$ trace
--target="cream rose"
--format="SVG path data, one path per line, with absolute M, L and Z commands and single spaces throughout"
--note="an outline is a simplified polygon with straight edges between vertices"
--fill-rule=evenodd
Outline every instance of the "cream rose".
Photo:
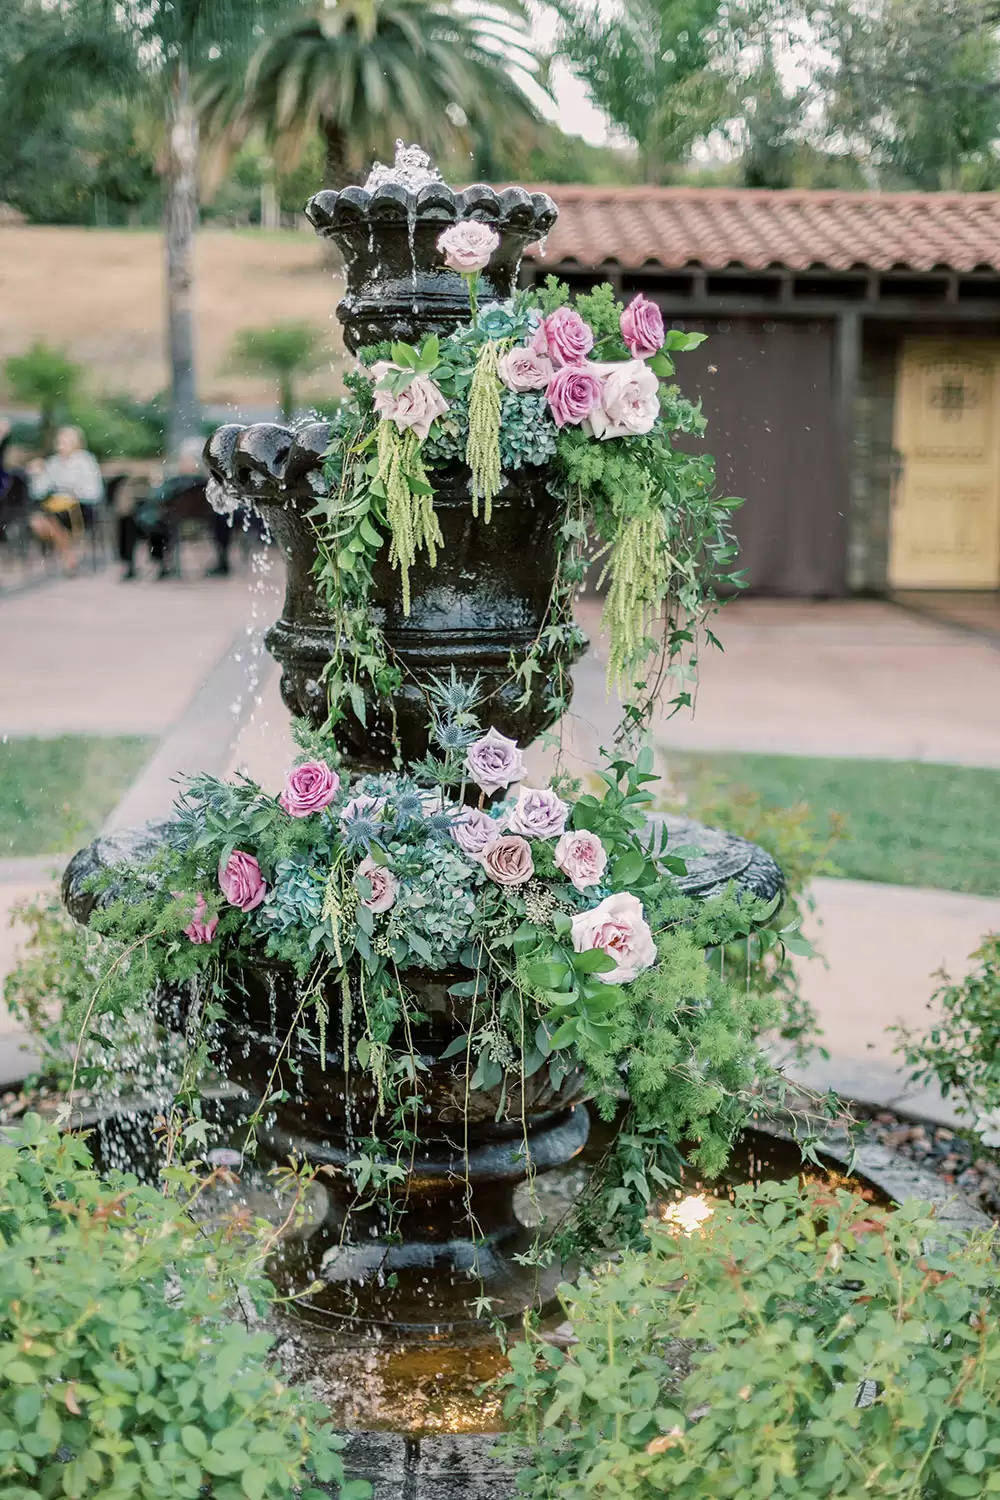
M 631 893 L 617 893 L 608 897 L 596 907 L 573 917 L 571 925 L 573 946 L 577 953 L 599 948 L 615 961 L 615 967 L 596 976 L 605 983 L 627 983 L 656 962 L 656 949 L 651 930 L 645 920 L 641 902 Z
M 449 405 L 432 379 L 426 374 L 416 374 L 399 393 L 395 393 L 387 389 L 379 389 L 386 374 L 398 372 L 399 367 L 387 361 L 380 361 L 371 367 L 371 375 L 376 383 L 373 402 L 375 410 L 385 419 L 393 421 L 400 431 L 412 429 L 422 443 L 427 437 L 432 423 L 449 409 Z
M 456 222 L 441 233 L 437 241 L 437 247 L 444 257 L 446 265 L 451 269 L 466 275 L 485 269 L 500 243 L 500 234 L 483 222 L 471 219 Z
M 548 356 L 525 347 L 514 347 L 497 360 L 497 374 L 502 383 L 513 392 L 525 392 L 533 390 L 544 390 L 554 373 L 554 366 Z
M 601 404 L 590 412 L 586 420 L 593 435 L 599 439 L 641 435 L 651 430 L 659 414 L 659 380 L 651 369 L 640 359 L 600 367 L 605 374 Z
M 563 832 L 556 846 L 554 853 L 554 864 L 571 882 L 576 889 L 581 891 L 600 882 L 607 865 L 607 854 L 599 837 L 589 830 Z

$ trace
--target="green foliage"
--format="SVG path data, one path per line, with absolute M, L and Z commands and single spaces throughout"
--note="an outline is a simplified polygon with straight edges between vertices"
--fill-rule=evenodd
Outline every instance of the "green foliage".
M 30 1116 L 0 1144 L 0 1491 L 7 1500 L 130 1500 L 146 1493 L 195 1500 L 208 1489 L 214 1500 L 322 1500 L 318 1482 L 343 1482 L 342 1442 L 330 1428 L 327 1410 L 309 1396 L 286 1388 L 268 1358 L 270 1335 L 249 1331 L 241 1319 L 238 1294 L 261 1314 L 274 1294 L 261 1271 L 270 1226 L 258 1223 L 250 1235 L 233 1222 L 194 1221 L 187 1210 L 214 1181 L 174 1168 L 166 1193 L 120 1174 L 99 1179 L 83 1143 Z M 340 1491 L 344 1500 L 364 1500 L 369 1486 L 352 1484 Z
M 24 354 L 9 356 L 4 363 L 5 382 L 12 399 L 36 407 L 40 409 L 43 446 L 47 447 L 58 417 L 67 412 L 82 373 L 81 367 L 72 361 L 65 352 L 38 341 Z
M 166 417 L 163 405 L 156 401 L 145 403 L 134 401 L 127 397 L 107 397 L 95 399 L 79 395 L 74 397 L 70 407 L 70 419 L 84 431 L 87 447 L 101 460 L 147 457 L 162 454 L 164 446 Z
M 511 1349 L 505 1411 L 514 1424 L 513 1443 L 532 1452 L 519 1489 L 534 1500 L 718 1500 L 728 1497 L 891 1497 L 930 1500 L 995 1493 L 1000 1436 L 1000 1352 L 995 1231 L 956 1243 L 920 1203 L 894 1210 L 874 1209 L 858 1194 L 792 1182 L 737 1189 L 734 1204 L 719 1203 L 702 1229 L 686 1234 L 662 1222 L 650 1227 L 648 1251 L 631 1252 L 561 1293 L 575 1340 L 565 1351 L 535 1338 Z
M 936 1014 L 928 1031 L 922 1035 L 912 1028 L 900 1027 L 900 1048 L 914 1080 L 923 1084 L 935 1080 L 945 1096 L 955 1096 L 960 1112 L 980 1116 L 1000 1110 L 1000 935 L 991 935 L 971 956 L 974 966 L 961 981 L 951 981 L 944 973 L 929 1006 Z
M 240 330 L 233 341 L 232 360 L 235 367 L 252 372 L 263 372 L 274 376 L 278 382 L 279 403 L 283 419 L 290 422 L 296 410 L 294 387 L 295 376 L 317 369 L 324 361 L 322 332 L 307 323 L 290 322 Z
M 0 743 L 0 857 L 64 853 L 95 833 L 144 764 L 153 747 L 153 740 L 142 736 L 104 736 L 66 735 L 54 737 L 4 738 Z

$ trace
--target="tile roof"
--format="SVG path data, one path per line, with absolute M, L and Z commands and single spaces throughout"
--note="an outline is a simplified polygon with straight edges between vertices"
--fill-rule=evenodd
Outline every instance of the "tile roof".
M 769 267 L 928 271 L 932 268 L 1000 270 L 1000 193 L 888 193 L 862 192 L 545 185 L 559 207 L 559 219 L 547 239 L 544 257 L 553 264 L 571 261 L 588 267 L 612 263 L 630 270 L 653 264 L 672 269 L 693 265 L 715 270 L 737 265 L 757 270 Z

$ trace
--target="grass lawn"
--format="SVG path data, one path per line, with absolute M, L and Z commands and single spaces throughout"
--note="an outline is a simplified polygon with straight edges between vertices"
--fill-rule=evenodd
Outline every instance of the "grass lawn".
M 70 852 L 94 835 L 146 761 L 155 743 L 151 738 L 136 736 L 109 737 L 67 736 L 56 738 L 28 738 L 4 740 L 0 745 L 0 857 Z
M 866 760 L 751 754 L 671 754 L 667 760 L 679 787 L 692 797 L 692 811 L 696 811 L 698 781 L 730 784 L 751 790 L 765 805 L 783 807 L 805 802 L 815 811 L 817 827 L 824 827 L 830 811 L 843 815 L 844 835 L 830 855 L 843 877 L 988 895 L 1000 894 L 1000 771 L 906 761 Z

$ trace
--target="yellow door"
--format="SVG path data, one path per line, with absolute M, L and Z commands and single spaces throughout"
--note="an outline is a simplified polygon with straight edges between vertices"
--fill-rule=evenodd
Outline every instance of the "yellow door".
M 984 341 L 913 339 L 903 343 L 897 375 L 894 439 L 900 460 L 891 513 L 889 567 L 889 584 L 896 588 L 996 588 L 1000 580 L 1000 344 Z

